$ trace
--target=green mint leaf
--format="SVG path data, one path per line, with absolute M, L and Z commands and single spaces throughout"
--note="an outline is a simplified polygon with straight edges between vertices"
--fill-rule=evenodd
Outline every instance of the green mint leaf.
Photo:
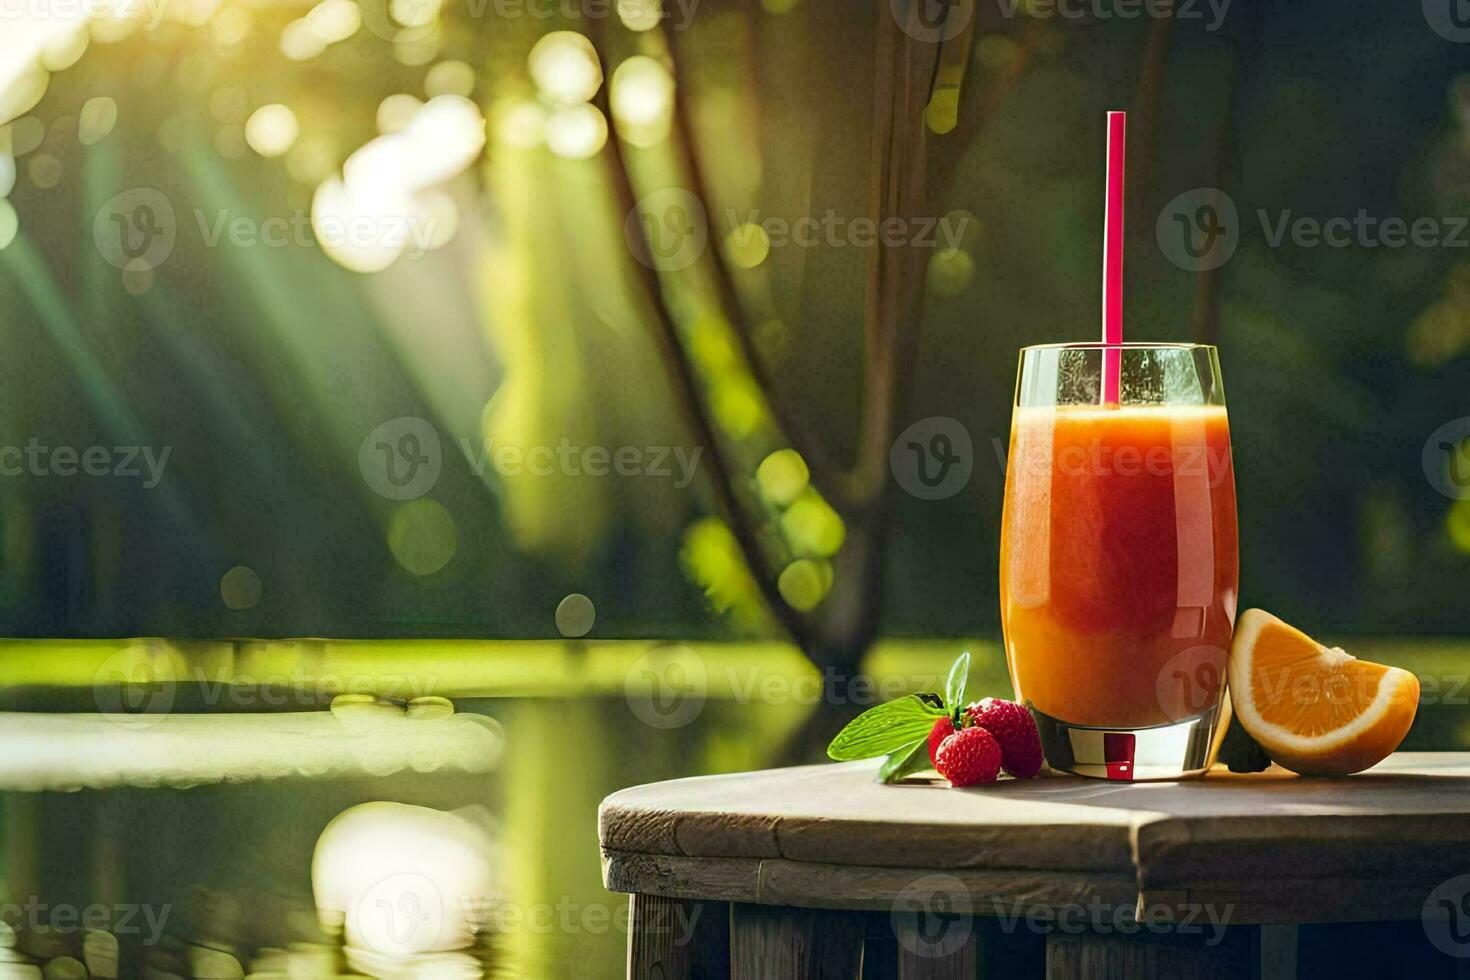
M 926 738 L 936 719 L 944 714 L 944 709 L 933 707 L 914 694 L 875 706 L 865 711 L 840 731 L 828 747 L 828 757 L 838 761 L 848 761 L 885 755 L 909 744 L 915 740 Z
M 964 697 L 968 676 L 971 658 L 969 652 L 964 652 L 956 660 L 950 670 L 946 683 L 946 701 L 951 717 L 957 716 L 958 711 L 964 707 Z
M 878 776 L 881 782 L 886 784 L 896 782 L 910 774 L 930 767 L 931 763 L 928 751 L 927 738 L 922 738 L 902 747 L 890 754 L 880 768 Z

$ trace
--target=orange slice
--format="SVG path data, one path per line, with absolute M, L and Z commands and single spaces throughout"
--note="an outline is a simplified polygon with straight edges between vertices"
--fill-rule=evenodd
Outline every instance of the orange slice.
M 1339 648 L 1327 648 L 1285 622 L 1261 610 L 1251 609 L 1241 614 L 1235 630 L 1228 666 L 1229 689 L 1234 709 L 1245 729 L 1275 762 L 1300 774 L 1343 775 L 1367 769 L 1391 754 L 1403 740 L 1415 717 L 1420 689 L 1418 679 L 1407 670 L 1358 660 Z

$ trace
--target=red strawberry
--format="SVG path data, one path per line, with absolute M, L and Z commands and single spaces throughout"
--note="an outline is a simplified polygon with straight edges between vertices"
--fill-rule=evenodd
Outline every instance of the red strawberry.
M 992 782 L 997 778 L 1001 763 L 1001 749 L 993 737 L 982 727 L 963 728 L 944 739 L 937 753 L 936 769 L 956 787 L 960 787 Z
M 947 737 L 955 732 L 952 720 L 946 715 L 937 719 L 928 737 L 928 746 L 931 762 L 937 770 L 937 753 L 940 746 Z
M 1043 760 L 1042 747 L 1034 718 L 1024 706 L 1007 700 L 988 697 L 969 706 L 967 713 L 972 722 L 990 732 L 999 745 L 1002 755 L 1002 766 L 1007 773 L 1018 778 L 1031 778 L 1040 771 Z

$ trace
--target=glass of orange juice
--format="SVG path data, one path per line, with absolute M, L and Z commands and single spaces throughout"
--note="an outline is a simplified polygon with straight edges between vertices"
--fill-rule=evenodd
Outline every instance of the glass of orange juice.
M 1111 779 L 1169 779 L 1201 773 L 1211 764 L 1229 717 L 1223 681 L 1237 603 L 1238 565 L 1236 502 L 1228 423 L 1216 349 L 1206 345 L 1081 343 L 1026 347 L 1021 354 L 1007 468 L 1001 551 L 1000 591 L 1007 660 L 1017 696 L 1036 716 L 1048 762 L 1054 769 Z

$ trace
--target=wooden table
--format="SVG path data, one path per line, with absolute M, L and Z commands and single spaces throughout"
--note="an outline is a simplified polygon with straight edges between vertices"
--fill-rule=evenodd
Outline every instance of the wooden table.
M 1470 875 L 1470 842 L 1470 753 L 1401 753 L 1365 774 L 1341 779 L 1304 779 L 1279 770 L 1249 776 L 1220 772 L 1189 782 L 1120 784 L 1058 775 L 956 791 L 929 780 L 884 787 L 873 780 L 876 763 L 849 763 L 677 780 L 626 789 L 605 799 L 599 813 L 605 884 L 612 891 L 633 893 L 628 976 L 641 978 L 970 977 L 985 975 L 1069 977 L 1196 976 L 1295 976 L 1300 923 L 1375 922 L 1349 930 L 1358 939 L 1395 921 L 1449 977 L 1470 965 Z

